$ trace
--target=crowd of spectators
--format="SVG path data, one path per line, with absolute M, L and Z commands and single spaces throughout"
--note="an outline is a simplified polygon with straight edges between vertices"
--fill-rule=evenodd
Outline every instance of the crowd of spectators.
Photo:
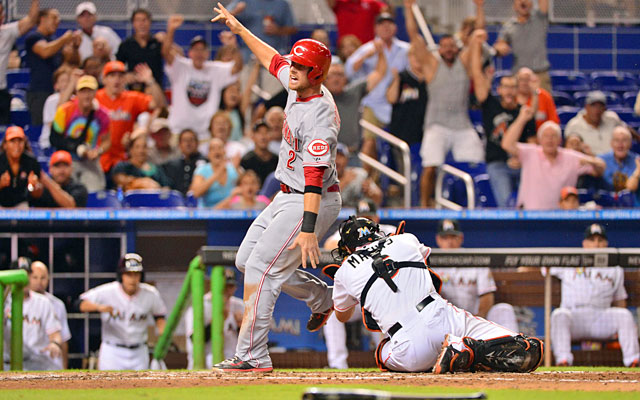
M 77 29 L 59 34 L 60 13 L 32 0 L 28 14 L 20 20 L 0 25 L 0 125 L 7 126 L 0 153 L 0 206 L 5 207 L 81 207 L 87 203 L 87 193 L 104 190 L 171 189 L 196 198 L 199 207 L 261 209 L 271 200 L 258 193 L 265 182 L 273 179 L 284 122 L 285 91 L 273 90 L 271 78 L 249 56 L 245 45 L 227 30 L 219 34 L 220 45 L 211 61 L 212 45 L 202 36 L 194 35 L 185 49 L 173 42 L 185 19 L 180 15 L 169 16 L 165 31 L 152 33 L 153 14 L 147 9 L 135 9 L 131 15 L 132 36 L 124 38 L 102 23 L 94 2 L 80 2 L 75 9 Z M 565 124 L 561 123 L 552 92 L 546 45 L 549 0 L 540 0 L 536 9 L 531 0 L 513 0 L 514 17 L 504 24 L 495 43 L 490 45 L 485 27 L 484 0 L 474 0 L 476 14 L 465 19 L 455 35 L 440 35 L 437 48 L 430 47 L 422 36 L 412 10 L 415 0 L 404 0 L 403 9 L 394 10 L 387 1 L 376 0 L 326 0 L 336 16 L 337 38 L 333 44 L 326 29 L 316 29 L 310 36 L 336 50 L 325 84 L 334 97 L 341 117 L 337 163 L 345 207 L 366 198 L 379 206 L 395 206 L 398 187 L 381 179 L 377 171 L 359 160 L 358 152 L 382 161 L 380 144 L 375 135 L 359 126 L 361 118 L 405 141 L 411 149 L 413 206 L 433 207 L 437 168 L 448 161 L 485 164 L 496 206 L 530 209 L 578 208 L 584 191 L 630 192 L 633 205 L 640 206 L 640 157 L 631 149 L 639 134 L 612 110 L 607 110 L 607 93 L 595 90 L 584 97 L 584 108 Z M 228 9 L 263 40 L 285 55 L 297 28 L 287 0 L 243 0 L 230 2 Z M 30 78 L 25 100 L 30 116 L 30 129 L 42 127 L 38 137 L 11 123 L 11 99 L 6 78 L 11 50 L 19 36 L 25 36 L 23 66 L 29 68 Z M 496 77 L 493 59 L 513 54 L 513 71 Z M 401 153 L 391 150 L 388 166 L 404 174 Z M 409 43 L 399 39 L 396 10 L 403 14 Z M 478 110 L 482 121 L 473 121 L 468 110 Z M 0 18 L 4 23 L 4 9 L 0 3 Z

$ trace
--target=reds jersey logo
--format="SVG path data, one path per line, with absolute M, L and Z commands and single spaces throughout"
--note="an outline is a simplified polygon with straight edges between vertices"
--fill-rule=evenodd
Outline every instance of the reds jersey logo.
M 307 148 L 308 152 L 312 155 L 315 156 L 321 156 L 326 154 L 329 150 L 329 146 L 327 142 L 321 139 L 315 139 L 310 142 Z

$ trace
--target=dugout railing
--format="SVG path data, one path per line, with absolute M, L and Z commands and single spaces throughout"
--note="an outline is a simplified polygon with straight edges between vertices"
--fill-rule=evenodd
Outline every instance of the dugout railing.
M 570 268 L 620 266 L 627 268 L 640 268 L 640 248 L 609 248 L 595 249 L 573 248 L 492 248 L 488 249 L 472 248 L 466 249 L 433 249 L 429 257 L 429 265 L 435 268 L 453 267 L 462 268 L 482 268 L 486 267 L 494 269 L 507 268 L 538 267 L 563 267 Z M 234 265 L 237 247 L 231 246 L 203 246 L 200 251 L 203 265 Z M 552 309 L 552 277 L 549 273 L 544 276 L 543 302 L 544 306 L 544 339 L 546 348 L 544 366 L 551 366 L 551 358 L 550 317 Z M 320 265 L 335 263 L 329 252 L 322 251 L 320 259 Z

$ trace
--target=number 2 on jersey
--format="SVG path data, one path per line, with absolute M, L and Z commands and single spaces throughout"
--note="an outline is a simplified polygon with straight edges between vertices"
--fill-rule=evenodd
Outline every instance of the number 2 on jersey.
M 290 150 L 289 153 L 289 158 L 286 164 L 287 168 L 291 170 L 294 170 L 294 166 L 292 164 L 295 160 L 297 156 L 295 152 L 292 150 Z

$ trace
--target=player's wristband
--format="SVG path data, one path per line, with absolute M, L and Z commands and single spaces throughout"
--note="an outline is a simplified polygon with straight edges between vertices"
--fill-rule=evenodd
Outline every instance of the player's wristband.
M 316 221 L 318 214 L 310 211 L 304 211 L 301 232 L 308 233 L 314 233 Z
M 313 193 L 317 194 L 322 195 L 322 187 L 317 186 L 313 185 L 306 185 L 304 189 L 304 193 Z

